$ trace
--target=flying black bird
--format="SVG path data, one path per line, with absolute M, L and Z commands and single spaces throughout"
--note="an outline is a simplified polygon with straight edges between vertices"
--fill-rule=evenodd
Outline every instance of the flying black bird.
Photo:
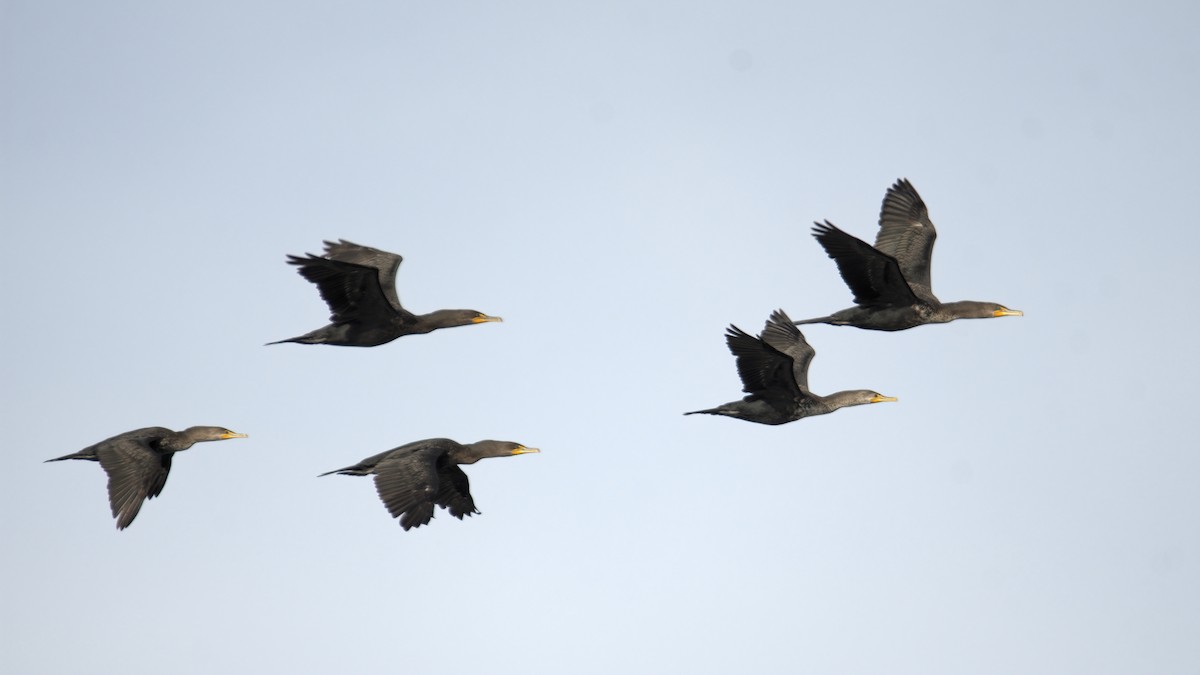
M 726 341 L 737 362 L 737 368 L 747 394 L 742 400 L 730 402 L 711 409 L 694 411 L 685 414 L 703 414 L 722 415 L 764 424 L 777 425 L 808 417 L 830 413 L 843 407 L 898 400 L 869 390 L 842 391 L 826 396 L 815 395 L 808 389 L 807 370 L 815 353 L 800 331 L 782 310 L 775 310 L 767 322 L 761 336 L 757 338 L 732 325 L 727 330 Z
M 331 310 L 330 324 L 301 336 L 269 343 L 278 344 L 287 342 L 367 347 L 384 344 L 404 335 L 427 333 L 443 328 L 503 320 L 474 310 L 439 310 L 423 315 L 414 314 L 401 306 L 395 286 L 396 273 L 403 258 L 399 255 L 343 240 L 325 243 L 325 255 L 288 256 L 288 263 L 299 267 L 298 271 L 303 277 L 317 286 L 322 297 Z
M 540 452 L 538 448 L 528 448 L 518 443 L 488 440 L 464 445 L 444 437 L 412 442 L 365 459 L 354 465 L 324 473 L 319 476 L 336 474 L 360 476 L 374 474 L 377 492 L 392 517 L 399 518 L 400 525 L 406 530 L 428 524 L 434 514 L 434 505 L 448 509 L 451 515 L 461 520 L 465 516 L 479 513 L 470 494 L 468 477 L 457 465 L 472 464 L 482 459 Z
M 124 529 L 132 523 L 146 499 L 158 496 L 165 486 L 174 454 L 188 449 L 198 442 L 248 437 L 220 427 L 194 426 L 179 432 L 160 427 L 144 428 L 120 434 L 73 453 L 45 461 L 49 462 L 73 459 L 98 461 L 109 477 L 108 490 L 111 509 L 119 529 Z
M 965 318 L 984 318 L 1024 315 L 1021 311 L 1009 309 L 996 303 L 971 301 L 941 303 L 932 292 L 930 277 L 932 252 L 937 234 L 924 202 L 907 179 L 899 179 L 887 192 L 882 204 L 879 230 L 874 247 L 827 222 L 815 224 L 813 234 L 837 265 L 841 276 L 854 294 L 855 307 L 842 310 L 828 316 L 797 321 L 797 325 L 817 323 L 854 326 L 865 329 L 895 331 L 931 323 L 942 323 Z

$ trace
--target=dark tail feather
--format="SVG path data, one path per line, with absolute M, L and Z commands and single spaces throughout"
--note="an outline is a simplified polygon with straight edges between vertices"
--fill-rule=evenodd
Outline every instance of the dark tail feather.
M 324 328 L 315 330 L 302 335 L 277 341 L 266 343 L 264 346 L 286 343 L 311 344 L 322 344 L 326 343 L 328 336 L 328 326 Z
M 61 461 L 71 459 L 82 459 L 84 460 L 99 461 L 95 454 L 87 450 L 86 450 L 66 455 L 56 458 L 45 460 L 43 463 Z
M 350 466 L 320 474 L 316 477 L 321 477 L 334 474 L 351 475 L 365 475 L 365 473 L 360 465 L 353 465 Z
M 710 409 L 700 410 L 682 413 L 685 415 L 703 414 L 718 415 L 723 414 L 718 407 L 715 409 Z
M 831 316 L 824 316 L 826 317 L 821 317 L 795 321 L 794 320 L 793 325 L 815 324 L 822 323 L 832 324 L 835 319 Z

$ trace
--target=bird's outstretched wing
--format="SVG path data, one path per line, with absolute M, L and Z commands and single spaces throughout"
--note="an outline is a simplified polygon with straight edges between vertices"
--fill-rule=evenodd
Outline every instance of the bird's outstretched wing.
M 338 242 L 325 241 L 326 258 L 333 260 L 371 267 L 378 271 L 378 281 L 384 295 L 397 312 L 405 312 L 399 300 L 396 287 L 396 278 L 398 269 L 403 259 L 400 255 L 374 248 L 353 243 L 340 238 Z
M 809 392 L 807 376 L 809 366 L 815 354 L 815 350 L 809 345 L 801 332 L 781 308 L 773 312 L 767 322 L 761 335 L 761 340 L 769 346 L 791 358 L 794 379 L 799 389 L 804 392 Z
M 931 294 L 931 260 L 937 232 L 929 217 L 927 207 L 915 189 L 907 179 L 900 179 L 889 188 L 882 203 L 879 221 L 880 229 L 876 237 L 875 248 L 896 259 L 908 283 Z
M 118 439 L 97 448 L 96 457 L 109 478 L 108 491 L 112 514 L 117 520 L 117 529 L 125 529 L 134 521 L 144 501 L 161 494 L 169 474 L 173 453 L 161 453 L 154 450 L 147 438 L 130 437 Z
M 736 358 L 738 372 L 744 386 L 742 391 L 760 398 L 778 410 L 789 411 L 795 408 L 796 402 L 808 396 L 798 385 L 794 373 L 794 362 L 792 357 L 776 349 L 760 339 L 746 333 L 732 324 L 726 332 L 727 345 Z
M 439 506 L 447 509 L 451 515 L 461 520 L 465 516 L 479 513 L 469 492 L 469 480 L 467 474 L 455 464 L 447 462 L 438 469 L 439 483 L 438 493 L 435 498 L 435 503 Z
M 407 452 L 394 454 L 380 461 L 375 471 L 375 485 L 380 498 L 393 518 L 400 518 L 400 525 L 406 530 L 428 524 L 433 517 L 435 500 L 439 493 L 438 458 L 444 451 L 435 447 L 420 447 Z
M 305 256 L 288 256 L 288 262 L 299 267 L 298 271 L 303 277 L 317 286 L 322 297 L 331 310 L 331 323 L 343 323 L 356 321 L 379 322 L 393 316 L 398 312 L 386 296 L 380 282 L 380 271 L 373 267 L 316 256 L 309 254 Z M 398 311 L 403 317 L 414 316 L 403 309 Z
M 880 251 L 863 241 L 844 232 L 826 220 L 824 223 L 816 223 L 812 233 L 836 264 L 843 279 L 852 292 L 856 304 L 867 307 L 906 306 L 916 303 L 920 300 L 909 286 L 896 259 Z

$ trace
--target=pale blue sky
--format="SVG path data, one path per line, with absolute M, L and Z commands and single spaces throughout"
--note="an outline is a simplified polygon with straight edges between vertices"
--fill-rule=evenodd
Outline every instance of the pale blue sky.
M 33 673 L 769 673 L 1029 674 L 1194 673 L 1200 665 L 1200 494 L 1190 398 L 1200 370 L 1193 355 L 1200 52 L 1194 33 L 1200 14 L 1190 3 L 1074 3 L 470 2 L 0 2 L 0 219 L 9 253 L 2 351 L 5 507 L 0 643 L 6 672 Z M 1024 319 L 965 321 L 892 334 L 809 326 L 814 391 L 872 388 L 901 399 L 774 428 L 680 413 L 738 398 L 740 385 L 721 333 L 730 322 L 755 332 L 778 306 L 798 319 L 848 307 L 851 295 L 807 230 L 819 218 L 870 241 L 885 188 L 903 175 L 923 194 L 940 233 L 932 274 L 942 300 L 994 300 L 1026 311 Z M 322 326 L 328 310 L 284 259 L 340 237 L 402 253 L 399 296 L 414 311 L 466 307 L 505 317 L 505 323 L 447 330 L 370 349 L 261 345 Z M 467 467 L 481 516 L 404 533 L 379 504 L 370 479 L 314 476 L 403 443 L 432 436 L 516 440 L 544 451 Z M 167 488 L 124 533 L 114 530 L 98 465 L 40 463 L 131 428 L 223 424 L 251 438 L 199 446 L 177 458 Z

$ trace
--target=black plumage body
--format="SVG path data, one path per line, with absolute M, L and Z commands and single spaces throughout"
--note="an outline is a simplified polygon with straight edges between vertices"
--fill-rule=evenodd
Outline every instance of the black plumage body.
M 473 464 L 481 459 L 539 452 L 537 448 L 528 448 L 518 443 L 488 440 L 464 445 L 447 438 L 434 438 L 412 442 L 367 458 L 353 465 L 321 474 L 321 476 L 333 474 L 361 476 L 374 475 L 377 493 L 392 517 L 397 518 L 404 530 L 428 524 L 434 515 L 435 505 L 444 508 L 459 519 L 478 513 L 469 489 L 469 479 L 458 465 Z
M 329 324 L 306 334 L 268 344 L 293 343 L 369 347 L 381 345 L 406 335 L 421 334 L 444 328 L 503 320 L 474 310 L 458 309 L 439 310 L 426 314 L 414 314 L 401 306 L 395 286 L 396 274 L 402 259 L 400 255 L 342 240 L 335 242 L 325 241 L 325 255 L 288 256 L 289 264 L 296 265 L 301 276 L 315 284 L 331 312 Z
M 737 362 L 737 368 L 747 394 L 742 400 L 726 403 L 714 408 L 690 412 L 685 414 L 705 414 L 726 416 L 763 424 L 778 425 L 813 416 L 826 414 L 844 407 L 897 400 L 869 390 L 850 390 L 823 396 L 812 393 L 808 387 L 807 371 L 815 353 L 800 331 L 781 309 L 772 313 L 760 337 L 753 336 L 732 325 L 727 330 L 726 341 Z
M 925 204 L 909 181 L 900 178 L 888 191 L 881 207 L 879 232 L 874 247 L 827 222 L 815 224 L 813 234 L 837 265 L 841 276 L 854 295 L 855 306 L 827 316 L 797 321 L 798 325 L 818 323 L 853 326 L 871 330 L 896 331 L 933 323 L 944 323 L 958 319 L 1015 316 L 1023 314 L 992 302 L 964 301 L 943 303 L 932 293 L 930 276 L 933 249 L 937 234 Z
M 243 438 L 247 436 L 219 427 L 196 426 L 177 432 L 161 427 L 149 427 L 122 433 L 76 452 L 46 461 L 50 462 L 75 459 L 99 462 L 109 478 L 108 489 L 111 510 L 119 530 L 128 527 L 136 517 L 144 501 L 161 494 L 169 474 L 174 454 L 188 449 L 198 442 Z

